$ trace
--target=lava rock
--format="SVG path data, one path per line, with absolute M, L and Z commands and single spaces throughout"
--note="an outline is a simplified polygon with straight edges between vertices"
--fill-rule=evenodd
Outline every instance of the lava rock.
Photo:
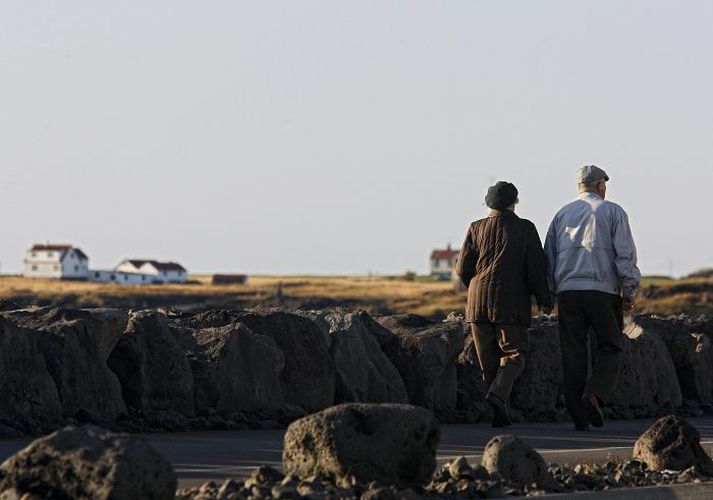
M 277 411 L 285 405 L 280 382 L 280 374 L 284 365 L 283 352 L 279 350 L 271 337 L 255 333 L 244 324 L 239 323 L 219 328 L 207 328 L 192 332 L 193 344 L 189 349 L 191 365 L 194 376 L 196 407 L 230 411 Z
M 546 463 L 539 454 L 522 440 L 513 435 L 497 435 L 487 443 L 483 453 L 482 464 L 491 475 L 498 474 L 508 480 L 521 485 L 528 485 L 532 483 L 543 484 L 548 481 L 548 471 Z
M 697 429 L 685 420 L 676 416 L 670 415 L 660 419 L 639 437 L 634 446 L 633 457 L 643 462 L 652 470 L 683 470 L 695 466 L 709 476 L 713 476 L 713 462 L 700 444 L 700 435 Z
M 392 404 L 371 404 L 347 403 L 327 409 L 294 422 L 288 427 L 284 440 L 283 467 L 287 473 L 302 477 L 319 474 L 332 479 L 339 485 L 347 487 L 356 482 L 368 482 L 373 481 L 408 488 L 419 488 L 430 480 L 436 465 L 435 456 L 441 434 L 436 421 L 428 410 L 408 405 Z
M 345 314 L 336 313 L 326 314 L 325 319 L 330 326 L 329 335 L 330 343 L 329 350 L 334 359 L 336 367 L 336 383 L 335 402 L 408 403 L 408 398 L 404 384 L 399 373 L 387 356 L 385 355 L 372 331 L 376 329 L 383 329 L 364 310 Z
M 130 313 L 126 330 L 109 357 L 108 365 L 117 376 L 121 384 L 124 401 L 129 406 L 144 412 L 155 410 L 175 410 L 191 417 L 195 412 L 193 379 L 190 364 L 176 334 L 169 326 L 164 316 L 156 311 L 139 311 Z
M 464 340 L 462 324 L 456 322 L 444 323 L 437 323 L 415 315 L 397 315 L 377 318 L 378 322 L 398 335 L 401 343 L 399 350 L 392 359 L 404 382 L 411 403 L 436 411 L 456 408 L 458 384 L 456 361 L 463 350 Z
M 335 364 L 328 350 L 328 344 L 324 334 L 314 322 L 307 318 L 280 311 L 263 311 L 233 312 L 211 311 L 195 317 L 194 322 L 209 326 L 222 326 L 228 324 L 243 323 L 255 334 L 271 337 L 284 356 L 284 367 L 280 373 L 280 383 L 285 402 L 301 407 L 310 412 L 326 408 L 334 403 L 336 380 Z
M 37 345 L 45 360 L 47 368 L 57 387 L 64 416 L 72 417 L 81 411 L 99 420 L 113 420 L 127 411 L 122 395 L 120 381 L 108 366 L 107 360 L 125 330 L 128 318 L 127 312 L 114 309 L 99 309 L 83 310 L 64 308 L 40 308 L 18 310 L 1 313 L 6 318 L 33 333 L 37 339 Z
M 127 435 L 113 433 L 94 426 L 68 427 L 45 437 L 36 440 L 0 465 L 0 491 L 13 488 L 24 494 L 28 493 L 42 498 L 91 500 L 112 499 L 125 499 L 168 500 L 174 498 L 177 480 L 171 464 L 142 439 Z
M 38 337 L 28 331 L 17 326 L 0 315 L 0 418 L 9 421 L 29 419 L 55 420 L 60 418 L 62 409 L 58 391 L 54 381 L 49 372 L 44 358 L 38 346 Z

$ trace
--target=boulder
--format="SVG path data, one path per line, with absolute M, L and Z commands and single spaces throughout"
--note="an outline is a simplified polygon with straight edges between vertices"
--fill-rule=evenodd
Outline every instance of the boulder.
M 434 410 L 452 409 L 456 407 L 458 383 L 456 361 L 464 346 L 464 339 L 462 325 L 458 323 L 439 323 L 414 315 L 400 315 L 378 318 L 378 322 L 398 335 L 401 345 L 392 359 L 404 382 L 411 403 Z
M 403 487 L 419 488 L 430 480 L 436 465 L 436 451 L 440 438 L 440 432 L 435 418 L 425 409 L 408 405 L 348 403 L 327 409 L 293 422 L 288 428 L 284 438 L 283 465 L 285 472 L 303 478 L 319 474 L 332 479 L 339 485 L 350 486 L 354 480 L 365 483 L 372 481 Z
M 195 404 L 197 408 L 212 408 L 229 411 L 275 411 L 284 407 L 284 399 L 280 383 L 280 374 L 284 366 L 284 356 L 271 337 L 255 333 L 242 323 L 217 328 L 209 328 L 193 331 L 193 343 L 189 350 L 189 356 L 194 376 Z
M 696 329 L 695 325 L 688 321 L 675 318 L 664 319 L 655 317 L 639 316 L 634 318 L 634 322 L 646 331 L 655 331 L 667 346 L 674 365 L 683 397 L 697 402 L 710 404 L 713 400 L 713 348 L 711 338 Z
M 210 312 L 211 318 L 202 318 L 203 324 L 208 320 L 212 322 L 211 326 L 218 326 L 242 321 L 253 333 L 271 337 L 284 356 L 284 367 L 280 374 L 280 381 L 285 401 L 311 412 L 320 410 L 333 404 L 335 395 L 336 373 L 334 361 L 329 353 L 327 341 L 324 334 L 314 322 L 307 318 L 293 314 L 279 311 L 253 312 Z
M 515 382 L 511 398 L 512 407 L 518 409 L 530 419 L 540 421 L 554 419 L 562 391 L 563 379 L 562 362 L 558 327 L 555 323 L 534 323 L 528 332 L 528 350 L 525 357 L 525 368 L 522 374 Z
M 654 331 L 632 322 L 625 326 L 624 333 L 626 337 L 624 343 L 620 376 L 609 402 L 612 406 L 627 407 L 637 410 L 637 416 L 656 415 L 664 408 L 673 408 L 679 406 L 682 402 L 682 395 L 674 365 L 668 349 L 659 335 Z
M 0 419 L 14 421 L 27 419 L 54 420 L 60 418 L 62 409 L 58 391 L 54 381 L 50 374 L 38 345 L 38 337 L 14 324 L 0 315 Z
M 404 384 L 399 373 L 381 348 L 373 330 L 384 330 L 364 310 L 351 313 L 333 313 L 325 315 L 325 320 L 329 324 L 330 352 L 334 360 L 336 368 L 336 381 L 335 402 L 408 403 L 408 398 Z M 386 330 L 387 334 L 394 335 Z
M 9 299 L 0 297 L 0 312 L 14 310 L 22 308 L 19 304 Z
M 2 313 L 4 317 L 30 331 L 36 336 L 37 345 L 44 358 L 48 370 L 58 389 L 64 416 L 74 416 L 80 413 L 95 419 L 113 419 L 126 412 L 118 378 L 108 367 L 107 360 L 123 333 L 127 323 L 127 312 L 111 309 L 100 309 L 82 310 L 63 308 L 40 308 L 16 310 Z
M 521 485 L 529 485 L 533 483 L 543 485 L 547 482 L 549 477 L 546 463 L 539 454 L 522 440 L 513 435 L 499 435 L 494 437 L 486 444 L 482 458 L 482 465 L 490 474 L 499 473 L 503 478 Z
M 194 415 L 194 401 L 193 378 L 189 362 L 176 334 L 169 326 L 164 316 L 156 311 L 139 311 L 130 313 L 126 330 L 109 357 L 108 365 L 117 376 L 121 384 L 123 398 L 127 406 L 144 411 L 161 410 L 175 410 L 189 416 Z
M 124 434 L 116 434 L 94 426 L 68 427 L 45 437 L 36 440 L 0 465 L 0 491 L 13 488 L 23 494 L 28 493 L 40 498 L 67 499 L 115 500 L 124 499 L 168 500 L 174 498 L 177 480 L 171 464 L 142 439 Z
M 709 476 L 713 476 L 713 462 L 700 445 L 700 435 L 697 429 L 685 420 L 676 416 L 670 415 L 660 419 L 639 437 L 634 446 L 633 453 L 633 458 L 642 461 L 652 470 L 662 470 L 666 469 L 681 471 L 693 466 L 697 467 L 700 471 Z

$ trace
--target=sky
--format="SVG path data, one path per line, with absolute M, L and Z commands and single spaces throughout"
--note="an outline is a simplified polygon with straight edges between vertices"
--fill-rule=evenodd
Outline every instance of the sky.
M 576 196 L 575 171 L 584 164 L 596 164 L 609 172 L 608 198 L 623 206 L 629 215 L 643 273 L 682 275 L 713 264 L 713 231 L 709 200 L 713 179 L 713 1 L 632 1 L 334 1 L 88 1 L 10 0 L 0 3 L 0 271 L 21 272 L 24 251 L 34 242 L 66 242 L 79 246 L 90 256 L 90 268 L 109 269 L 125 258 L 153 258 L 178 261 L 194 273 L 343 274 L 426 272 L 432 248 L 461 244 L 469 223 L 487 214 L 483 199 L 489 185 L 500 179 L 514 182 L 520 192 L 519 215 L 534 221 L 543 238 L 554 212 Z

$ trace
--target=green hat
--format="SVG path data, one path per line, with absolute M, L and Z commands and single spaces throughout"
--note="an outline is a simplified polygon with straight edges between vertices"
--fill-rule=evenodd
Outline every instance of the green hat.
M 500 181 L 489 188 L 485 200 L 487 206 L 492 209 L 501 210 L 505 209 L 516 203 L 518 199 L 518 190 L 513 184 L 505 181 Z

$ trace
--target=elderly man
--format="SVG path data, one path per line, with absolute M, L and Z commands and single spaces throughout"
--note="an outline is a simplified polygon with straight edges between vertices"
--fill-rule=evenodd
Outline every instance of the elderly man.
M 590 424 L 600 428 L 604 421 L 601 408 L 609 398 L 618 378 L 623 338 L 623 310 L 632 310 L 640 280 L 636 251 L 626 212 L 618 205 L 605 200 L 608 175 L 600 168 L 590 165 L 578 170 L 576 175 L 580 193 L 578 199 L 566 205 L 555 216 L 546 235 L 545 251 L 548 262 L 548 277 L 551 290 L 557 295 L 561 349 L 563 360 L 564 390 L 567 407 L 577 430 L 587 430 Z M 596 337 L 596 352 L 592 353 L 592 373 L 587 381 L 589 357 L 587 337 L 590 327 Z
M 518 200 L 518 192 L 513 184 L 501 181 L 489 188 L 485 201 L 491 211 L 487 217 L 473 222 L 469 228 L 456 265 L 456 273 L 468 289 L 466 320 L 471 323 L 472 334 L 487 390 L 486 400 L 493 409 L 493 427 L 503 427 L 511 424 L 508 408 L 512 386 L 523 370 L 525 353 L 528 346 L 527 332 L 531 316 L 531 295 L 535 295 L 540 308 L 547 313 L 551 312 L 551 296 L 547 286 L 546 261 L 539 236 L 533 223 L 515 215 L 515 205 Z

